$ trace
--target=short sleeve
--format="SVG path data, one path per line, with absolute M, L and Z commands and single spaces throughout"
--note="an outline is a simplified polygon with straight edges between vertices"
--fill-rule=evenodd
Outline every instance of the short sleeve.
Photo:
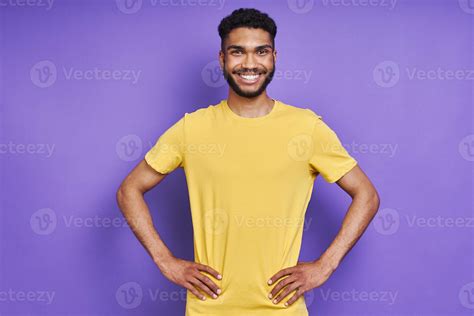
M 357 161 L 348 153 L 333 130 L 318 116 L 315 123 L 312 134 L 313 146 L 313 150 L 309 161 L 310 167 L 313 172 L 321 174 L 327 183 L 333 183 L 337 181 L 355 166 L 357 165 Z
M 167 174 L 179 167 L 184 167 L 184 117 L 183 117 L 166 130 L 158 139 L 154 146 L 145 154 L 145 161 L 156 171 L 163 174 Z

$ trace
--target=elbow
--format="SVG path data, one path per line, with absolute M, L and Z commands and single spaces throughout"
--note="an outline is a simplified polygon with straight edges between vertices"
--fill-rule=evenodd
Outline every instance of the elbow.
M 380 197 L 376 189 L 374 187 L 370 195 L 370 199 L 369 201 L 371 208 L 373 211 L 374 215 L 377 213 L 380 205 Z
M 130 191 L 130 188 L 126 181 L 124 181 L 119 187 L 116 192 L 116 202 L 119 207 L 122 208 L 128 195 Z

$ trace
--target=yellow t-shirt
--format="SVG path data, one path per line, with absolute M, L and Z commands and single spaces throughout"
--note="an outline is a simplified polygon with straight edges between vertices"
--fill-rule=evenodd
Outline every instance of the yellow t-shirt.
M 357 161 L 345 150 L 334 131 L 323 122 L 322 118 L 310 109 L 293 106 L 276 100 L 270 113 L 256 118 L 244 118 L 233 112 L 225 99 L 219 103 L 188 113 L 162 134 L 154 146 L 145 156 L 147 163 L 157 171 L 166 174 L 179 167 L 184 168 L 189 194 L 194 234 L 194 251 L 195 261 L 212 267 L 223 275 L 222 280 L 210 278 L 223 290 L 216 300 L 205 294 L 206 300 L 202 301 L 187 290 L 186 316 L 221 316 L 278 315 L 307 316 L 308 312 L 303 295 L 288 308 L 283 305 L 296 291 L 275 305 L 267 296 L 276 283 L 268 285 L 267 280 L 280 270 L 297 264 L 300 251 L 305 213 L 312 193 L 314 181 L 319 173 L 329 183 L 335 182 L 356 165 Z

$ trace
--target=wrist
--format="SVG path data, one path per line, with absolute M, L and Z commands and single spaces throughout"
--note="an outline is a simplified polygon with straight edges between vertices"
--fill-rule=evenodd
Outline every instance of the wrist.
M 170 262 L 175 259 L 173 255 L 171 254 L 167 254 L 155 259 L 154 260 L 155 263 L 158 267 L 162 272 L 165 269 L 169 262 Z
M 331 273 L 335 271 L 339 265 L 339 260 L 337 260 L 333 257 L 327 256 L 328 255 L 323 255 L 317 260 L 323 267 L 323 268 Z

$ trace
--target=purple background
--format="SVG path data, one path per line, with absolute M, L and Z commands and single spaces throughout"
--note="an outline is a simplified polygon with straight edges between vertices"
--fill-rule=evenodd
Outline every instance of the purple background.
M 270 14 L 277 23 L 277 74 L 268 89 L 269 95 L 292 105 L 312 108 L 326 120 L 377 187 L 382 201 L 377 217 L 326 284 L 305 294 L 311 315 L 474 315 L 473 168 L 474 159 L 473 96 L 474 69 L 473 54 L 474 0 L 396 1 L 392 8 L 386 0 L 302 1 L 225 1 L 222 6 L 212 0 L 144 1 L 55 1 L 51 8 L 16 0 L 0 2 L 1 77 L 0 96 L 1 126 L 0 315 L 184 315 L 185 291 L 163 277 L 128 227 L 121 227 L 125 222 L 114 200 L 119 183 L 167 128 L 184 114 L 220 101 L 227 96 L 227 84 L 216 75 L 216 61 L 220 43 L 217 31 L 218 21 L 237 7 L 255 7 Z M 146 196 L 159 233 L 176 256 L 193 260 L 192 229 L 185 177 L 180 168 Z M 324 251 L 337 232 L 351 199 L 335 184 L 330 185 L 318 178 L 308 211 L 300 260 L 314 260 Z M 114 71 L 114 79 L 86 72 L 94 69 Z M 445 71 L 459 72 L 447 79 Z

